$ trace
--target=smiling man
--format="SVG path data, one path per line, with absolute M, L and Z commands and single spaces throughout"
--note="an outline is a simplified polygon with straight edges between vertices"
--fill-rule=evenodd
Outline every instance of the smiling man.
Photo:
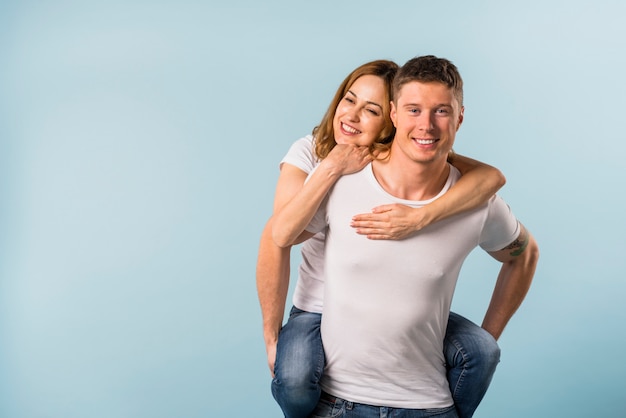
M 326 267 L 325 303 L 321 329 L 327 364 L 321 383 L 324 392 L 313 417 L 376 417 L 385 416 L 410 417 L 468 417 L 474 412 L 456 410 L 446 377 L 443 343 L 454 290 L 461 267 L 468 254 L 478 245 L 503 264 L 482 325 L 495 339 L 499 338 L 507 323 L 523 300 L 531 283 L 538 258 L 538 248 L 533 238 L 518 221 L 504 201 L 496 196 L 478 208 L 428 226 L 415 235 L 400 241 L 370 240 L 356 233 L 351 224 L 353 217 L 385 202 L 421 207 L 443 195 L 461 176 L 447 161 L 463 118 L 463 83 L 456 67 L 448 60 L 431 56 L 413 58 L 402 67 L 395 78 L 391 117 L 397 130 L 389 148 L 360 172 L 341 177 L 305 231 L 287 231 L 286 235 L 298 242 L 322 230 L 326 230 Z

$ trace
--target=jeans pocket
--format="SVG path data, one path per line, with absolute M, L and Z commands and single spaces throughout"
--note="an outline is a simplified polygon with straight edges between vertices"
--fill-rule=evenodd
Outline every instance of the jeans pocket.
M 427 415 L 425 416 L 432 417 L 438 417 L 449 418 L 458 417 L 455 405 L 452 405 L 452 406 L 444 408 L 440 408 L 426 409 L 424 411 Z
M 325 399 L 320 399 L 317 404 L 310 416 L 310 418 L 335 418 L 340 416 L 343 414 L 344 406 L 344 402 L 339 400 L 332 402 Z

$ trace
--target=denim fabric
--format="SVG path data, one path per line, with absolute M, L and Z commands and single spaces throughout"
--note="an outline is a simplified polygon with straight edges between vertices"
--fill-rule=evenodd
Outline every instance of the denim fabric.
M 275 369 L 275 377 L 272 382 L 272 394 L 281 408 L 286 418 L 307 418 L 316 407 L 323 408 L 323 400 L 318 404 L 321 391 L 319 384 L 324 365 L 324 355 L 320 332 L 321 315 L 302 311 L 294 307 L 287 322 L 280 333 L 278 342 Z M 451 392 L 459 418 L 471 418 L 488 389 L 500 357 L 500 349 L 492 336 L 474 323 L 459 315 L 451 312 L 444 341 L 444 354 L 447 364 L 447 375 Z M 341 408 L 334 406 L 324 416 L 336 416 Z M 345 415 L 356 417 L 360 415 Z
M 319 382 L 323 372 L 325 361 L 320 332 L 321 314 L 309 313 L 293 307 L 288 320 L 279 333 L 274 371 L 275 376 L 271 387 L 273 396 L 281 408 L 286 418 L 307 418 L 318 403 L 321 391 Z
M 322 395 L 318 405 L 310 416 L 312 418 L 334 418 L 338 417 L 347 418 L 427 418 L 431 417 L 442 418 L 459 418 L 454 405 L 446 408 L 420 409 L 407 409 L 386 407 L 374 406 L 351 402 L 338 398 L 326 395 Z
M 500 350 L 497 343 L 491 334 L 467 319 L 457 314 L 451 312 L 449 317 L 446 335 L 444 339 L 444 354 L 447 364 L 447 375 L 452 396 L 460 418 L 471 418 L 487 391 L 500 359 Z

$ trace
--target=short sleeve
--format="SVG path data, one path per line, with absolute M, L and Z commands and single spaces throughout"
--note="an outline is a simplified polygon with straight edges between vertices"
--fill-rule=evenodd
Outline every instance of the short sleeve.
M 318 163 L 317 159 L 315 156 L 313 148 L 313 138 L 310 134 L 302 138 L 301 138 L 293 143 L 287 153 L 280 162 L 280 164 L 286 163 L 294 166 L 300 169 L 306 173 L 310 173 Z
M 519 222 L 508 205 L 503 199 L 496 195 L 488 202 L 488 212 L 480 239 L 480 247 L 489 252 L 501 250 L 514 241 L 518 237 L 520 230 Z

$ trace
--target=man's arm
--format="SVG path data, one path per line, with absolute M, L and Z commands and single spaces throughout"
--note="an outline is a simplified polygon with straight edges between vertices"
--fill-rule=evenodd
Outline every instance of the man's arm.
M 382 205 L 373 209 L 371 213 L 355 215 L 350 225 L 361 235 L 365 235 L 370 239 L 388 239 L 397 240 L 405 238 L 431 224 L 438 221 L 477 207 L 486 202 L 505 184 L 506 180 L 503 174 L 496 168 L 464 156 L 454 154 L 448 159 L 462 174 L 461 178 L 442 196 L 422 208 L 413 208 L 399 204 Z
M 520 232 L 517 239 L 502 250 L 490 252 L 491 256 L 503 263 L 501 267 L 488 309 L 482 324 L 483 328 L 489 332 L 497 341 L 505 327 L 524 299 L 531 284 L 539 257 L 538 243 L 520 222 Z

